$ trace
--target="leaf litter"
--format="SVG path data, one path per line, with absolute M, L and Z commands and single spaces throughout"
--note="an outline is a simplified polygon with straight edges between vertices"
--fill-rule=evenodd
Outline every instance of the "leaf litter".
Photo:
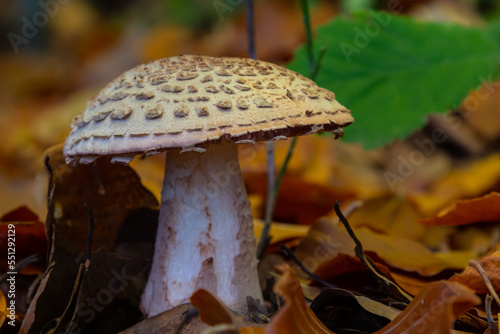
M 248 319 L 241 319 L 231 313 L 231 324 L 212 323 L 211 333 L 237 330 L 242 333 L 281 333 L 290 324 L 282 324 L 276 316 L 283 311 L 302 316 L 286 320 L 301 322 L 296 326 L 306 326 L 306 331 L 323 329 L 315 325 L 318 318 L 330 332 L 383 332 L 425 331 L 447 334 L 456 318 L 455 327 L 466 333 L 495 333 L 495 314 L 485 306 L 477 306 L 478 298 L 462 286 L 468 286 L 488 302 L 485 280 L 468 261 L 474 258 L 481 265 L 495 290 L 499 291 L 497 204 L 489 201 L 500 189 L 499 156 L 492 148 L 500 137 L 498 129 L 498 84 L 485 84 L 468 96 L 461 106 L 441 117 L 431 116 L 424 128 L 405 140 L 393 142 L 382 150 L 364 152 L 359 144 L 335 143 L 324 136 L 300 139 L 285 185 L 285 195 L 278 202 L 277 221 L 271 231 L 273 239 L 261 266 L 261 279 L 266 282 L 266 309 L 270 311 L 271 325 L 257 327 Z M 152 195 L 140 186 L 141 181 L 158 196 L 162 160 L 134 161 L 133 166 L 141 175 L 140 179 L 129 169 L 99 161 L 92 165 L 76 169 L 67 169 L 60 153 L 48 152 L 51 175 L 50 210 L 44 225 L 23 207 L 3 217 L 16 224 L 20 240 L 19 254 L 28 260 L 33 255 L 46 253 L 44 227 L 49 241 L 47 267 L 42 261 L 32 262 L 20 270 L 18 290 L 20 302 L 19 324 L 24 316 L 26 332 L 47 332 L 68 326 L 81 328 L 85 332 L 115 332 L 122 329 L 127 333 L 201 332 L 203 327 L 193 306 L 184 305 L 141 322 L 138 299 L 148 268 L 151 246 L 154 242 L 157 203 Z M 69 118 L 84 107 L 88 92 L 71 98 L 48 113 L 38 113 L 40 103 L 33 103 L 33 119 L 25 118 L 32 133 L 16 129 L 16 141 L 7 136 L 1 154 L 11 172 L 32 168 L 31 159 L 38 159 L 45 145 L 63 141 Z M 367 269 L 354 250 L 355 245 L 345 229 L 336 223 L 332 203 L 338 199 L 347 204 L 351 200 L 363 200 L 363 206 L 348 216 L 351 227 L 374 266 Z M 256 203 L 265 203 L 262 187 L 263 157 L 258 151 L 253 159 L 240 153 L 248 189 Z M 414 297 L 408 306 L 391 298 L 373 277 L 373 268 Z M 383 172 L 389 171 L 397 176 L 402 164 L 416 149 L 425 154 L 425 163 L 413 167 L 411 174 L 395 181 L 396 189 L 392 189 Z M 318 277 L 337 288 L 322 288 L 322 283 L 309 277 L 279 251 L 283 243 Z M 176 46 L 166 43 L 171 50 L 177 50 L 180 42 L 175 29 L 161 26 L 148 50 L 156 55 L 163 51 L 155 44 L 160 35 L 175 36 Z M 429 139 L 437 127 L 449 136 L 444 145 L 435 145 L 431 155 L 419 145 Z M 2 206 L 14 202 L 16 184 L 2 175 L 2 184 L 8 188 L 2 194 Z M 113 278 L 111 269 L 125 269 L 124 282 L 132 282 L 124 288 L 108 285 Z M 212 301 L 205 293 L 200 307 L 212 312 L 228 313 Z M 89 308 L 88 300 L 103 289 L 117 291 L 110 295 L 102 291 L 100 298 L 110 303 Z M 95 215 L 92 241 L 89 238 L 89 216 L 82 205 L 88 201 Z M 123 321 L 125 315 L 139 323 L 126 329 L 108 324 L 132 325 Z M 359 90 L 351 84 L 335 92 L 347 91 L 351 99 Z M 345 20 L 335 24 L 350 26 L 363 22 L 356 16 L 353 22 Z M 351 133 L 351 139 L 364 136 L 362 126 Z M 285 143 L 278 143 L 278 162 L 284 155 Z M 489 39 L 481 32 L 471 29 L 465 33 Z M 366 107 L 368 102 L 358 98 L 352 105 Z M 415 300 L 429 303 L 426 308 L 414 304 Z M 276 263 L 281 264 L 279 273 L 270 269 Z M 352 328 L 361 323 L 370 324 L 369 328 Z M 282 263 L 289 263 L 296 272 L 290 272 Z M 388 131 L 383 141 L 395 139 Z M 296 27 L 295 20 L 289 18 L 289 27 Z M 272 283 L 277 280 L 278 288 L 272 293 Z M 428 314 L 432 307 L 443 313 Z M 441 96 L 440 101 L 451 101 L 450 96 Z M 475 305 L 470 313 L 457 314 Z M 441 79 L 449 83 L 449 75 L 441 75 Z M 294 290 L 285 289 L 289 285 L 301 287 Z M 124 192 L 132 198 L 119 197 Z M 478 50 L 476 57 L 485 56 Z M 33 204 L 26 196 L 25 203 Z M 424 226 L 420 222 L 434 222 Z

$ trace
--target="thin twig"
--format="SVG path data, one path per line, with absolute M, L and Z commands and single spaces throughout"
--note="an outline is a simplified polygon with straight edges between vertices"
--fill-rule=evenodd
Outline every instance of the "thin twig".
M 310 16 L 308 0 L 300 0 L 303 21 L 306 33 L 306 46 L 308 63 L 309 73 L 309 77 L 314 80 L 319 70 L 319 64 L 324 54 L 323 48 L 317 63 L 314 58 L 314 49 Z M 275 196 L 278 196 L 284 175 L 287 169 L 295 148 L 296 144 L 298 140 L 298 137 L 294 137 L 292 140 L 288 149 L 286 157 L 280 169 L 278 178 L 275 184 Z
M 267 160 L 267 166 L 268 184 L 266 210 L 263 229 L 257 247 L 257 258 L 262 259 L 264 255 L 271 238 L 269 236 L 270 227 L 274 210 L 275 200 L 276 196 L 275 189 L 274 142 L 266 142 Z M 257 57 L 255 42 L 254 15 L 254 9 L 253 0 L 246 0 L 246 24 L 248 40 L 248 52 L 251 58 L 256 59 Z
M 48 183 L 47 196 L 47 207 L 49 207 L 53 192 L 54 184 L 53 172 L 52 168 L 50 164 L 50 158 L 48 154 L 45 158 L 44 163 L 46 169 L 47 169 L 49 181 Z
M 246 25 L 248 40 L 248 51 L 250 58 L 257 59 L 256 49 L 255 44 L 255 40 L 254 17 L 254 9 L 253 0 L 247 0 L 245 1 L 246 7 Z
M 92 244 L 94 225 L 94 217 L 93 212 L 90 206 L 86 202 L 85 204 L 85 208 L 87 212 L 89 220 L 88 238 L 87 245 L 87 265 L 91 258 L 92 248 Z
M 280 245 L 280 250 L 282 251 L 294 261 L 305 273 L 319 283 L 325 286 L 325 287 L 334 288 L 338 288 L 335 285 L 321 278 L 308 270 L 293 253 L 289 248 L 284 245 Z
M 275 190 L 275 169 L 274 146 L 274 142 L 267 142 L 266 145 L 267 176 L 267 198 L 265 215 L 264 220 L 264 224 L 260 239 L 257 248 L 257 257 L 259 260 L 263 258 L 265 254 L 265 251 L 271 239 L 269 235 L 273 214 L 277 196 Z
M 500 299 L 493 286 L 487 274 L 479 262 L 475 260 L 470 260 L 468 264 L 476 269 L 480 275 L 489 291 L 491 295 L 495 300 L 498 305 L 500 306 Z
M 334 204 L 335 211 L 339 219 L 342 223 L 346 229 L 349 235 L 355 243 L 355 253 L 365 267 L 367 267 L 370 271 L 380 283 L 382 287 L 393 287 L 392 291 L 394 291 L 393 296 L 399 300 L 407 303 L 414 298 L 392 281 L 386 274 L 379 270 L 379 269 L 368 256 L 365 255 L 363 247 L 361 243 L 355 234 L 351 227 L 349 223 L 343 214 L 340 209 L 340 204 L 338 200 Z M 394 295 L 395 292 L 398 295 Z
M 311 74 L 311 79 L 314 80 L 319 72 L 322 62 L 324 56 L 327 50 L 327 48 L 325 47 L 321 47 L 318 57 L 318 59 L 315 64 L 313 72 Z
M 306 35 L 306 47 L 308 59 L 309 73 L 311 75 L 313 74 L 316 66 L 315 64 L 314 55 L 313 45 L 312 32 L 311 26 L 308 0 L 300 0 L 300 2 L 302 13 L 303 22 L 305 27 Z
M 288 151 L 282 166 L 280 169 L 278 177 L 275 183 L 275 193 L 278 194 L 280 190 L 285 173 L 287 169 L 287 167 L 290 161 L 296 145 L 298 137 L 293 137 L 290 144 Z
M 491 307 L 492 309 L 492 303 L 493 297 L 489 294 L 487 294 L 485 300 L 485 306 L 486 316 L 489 327 L 493 333 L 497 332 L 495 324 L 495 319 L 494 321 Z

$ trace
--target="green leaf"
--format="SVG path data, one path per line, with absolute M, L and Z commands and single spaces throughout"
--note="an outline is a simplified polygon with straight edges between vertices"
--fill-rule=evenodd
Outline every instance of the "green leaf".
M 382 12 L 371 11 L 349 18 L 341 15 L 318 29 L 315 44 L 315 55 L 319 55 L 321 49 L 326 48 L 316 80 L 318 85 L 334 91 L 338 100 L 352 111 L 355 122 L 346 129 L 345 140 L 361 142 L 367 149 L 379 147 L 395 139 L 402 139 L 424 124 L 426 115 L 433 112 L 444 112 L 459 105 L 468 92 L 493 75 L 499 56 L 499 44 L 488 29 L 466 27 L 450 24 L 426 23 Z M 289 68 L 308 76 L 306 50 L 303 46 L 297 53 Z

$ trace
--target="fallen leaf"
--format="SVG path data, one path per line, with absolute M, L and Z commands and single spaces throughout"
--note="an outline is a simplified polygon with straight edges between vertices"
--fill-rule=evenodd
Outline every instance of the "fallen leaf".
M 424 287 L 426 287 L 430 283 L 429 279 L 425 279 L 422 277 L 414 275 L 408 275 L 407 273 L 391 272 L 391 276 L 394 280 L 395 283 L 409 293 L 414 296 L 418 295 Z
M 290 224 L 283 223 L 273 222 L 270 228 L 269 236 L 271 236 L 271 243 L 278 243 L 284 240 L 304 238 L 307 234 L 310 228 L 309 226 Z M 264 222 L 259 219 L 254 219 L 254 231 L 258 240 L 262 232 L 264 226 Z
M 212 333 L 231 334 L 235 333 L 252 334 L 264 334 L 264 328 L 256 326 L 248 326 L 249 321 L 247 320 L 248 316 L 243 316 L 234 312 L 229 310 L 225 303 L 204 289 L 199 289 L 191 296 L 190 301 L 192 305 L 198 309 L 200 318 L 203 322 L 211 327 L 210 329 L 203 331 L 203 333 Z
M 494 185 L 500 180 L 500 153 L 493 153 L 482 159 L 469 161 L 463 164 L 457 166 L 446 176 L 430 187 L 428 191 L 418 194 L 413 194 L 410 199 L 417 206 L 419 210 L 426 218 L 434 215 L 441 210 L 457 199 L 478 197 L 491 190 Z
M 431 276 L 450 268 L 456 269 L 465 268 L 469 259 L 468 254 L 457 252 L 457 257 L 447 262 L 421 244 L 409 239 L 381 234 L 366 228 L 353 228 L 354 232 L 363 245 L 365 251 L 372 251 L 390 267 L 417 273 L 423 276 Z M 311 229 L 308 235 L 295 250 L 295 255 L 309 270 L 314 272 L 321 264 L 334 258 L 341 253 L 355 256 L 354 248 L 355 244 L 343 228 L 327 219 L 320 219 Z
M 0 219 L 0 259 L 5 259 L 0 262 L 0 272 L 13 270 L 7 270 L 7 260 L 8 230 L 14 231 L 16 258 L 16 263 L 31 255 L 39 254 L 42 261 L 23 269 L 18 272 L 29 275 L 35 275 L 41 273 L 45 270 L 44 261 L 45 255 L 47 251 L 47 240 L 45 234 L 45 226 L 31 210 L 24 206 L 21 206 L 3 215 Z M 14 225 L 14 229 L 8 229 L 10 224 Z
M 436 243 L 440 242 L 450 233 L 450 229 L 440 228 L 430 228 L 420 223 L 419 220 L 422 216 L 409 202 L 406 198 L 393 194 L 374 198 L 364 201 L 362 206 L 353 212 L 349 217 L 349 222 L 352 227 L 368 227 L 373 230 L 378 232 L 396 237 L 402 237 L 423 243 L 427 246 L 435 247 Z
M 360 259 L 355 256 L 347 254 L 339 253 L 335 257 L 330 260 L 323 262 L 314 270 L 314 274 L 322 279 L 327 280 L 347 273 L 360 272 L 365 272 L 370 271 L 361 263 Z M 384 265 L 379 263 L 375 263 L 379 270 L 380 270 L 387 275 L 390 275 L 390 270 Z
M 203 289 L 198 289 L 190 298 L 191 304 L 199 310 L 200 319 L 209 326 L 213 326 L 221 324 L 232 324 L 233 322 L 232 318 L 229 311 L 222 301 L 217 298 L 207 291 Z
M 376 331 L 385 326 L 401 312 L 391 307 L 375 301 L 363 296 L 357 295 L 347 290 L 341 289 L 324 288 L 321 292 L 311 303 L 310 308 L 324 324 L 332 331 L 343 333 L 350 333 L 354 332 L 361 333 L 371 333 Z
M 428 225 L 451 225 L 455 226 L 481 222 L 489 222 L 500 221 L 500 193 L 496 192 L 492 192 L 482 197 L 458 201 L 453 205 L 441 211 L 437 216 L 430 218 L 421 220 L 422 223 Z
M 457 282 L 462 284 L 476 291 L 476 293 L 481 294 L 490 293 L 486 286 L 483 280 L 477 270 L 473 266 L 469 266 L 460 274 L 455 274 L 448 280 L 452 282 Z M 477 260 L 483 268 L 487 274 L 495 290 L 496 291 L 500 291 L 500 250 L 495 252 Z
M 273 317 L 270 324 L 265 328 L 265 334 L 277 334 L 282 333 L 293 334 L 316 333 L 333 334 L 318 318 L 310 308 L 306 305 L 304 295 L 300 286 L 300 282 L 298 277 L 291 267 L 287 265 L 278 266 L 278 269 L 282 274 L 280 278 L 274 286 L 274 291 L 281 296 L 285 300 L 285 304 Z
M 103 256 L 96 252 L 103 247 L 112 252 L 118 252 L 123 245 L 133 245 L 133 242 L 153 245 L 156 231 L 158 203 L 152 194 L 141 185 L 139 177 L 129 166 L 111 164 L 110 159 L 99 159 L 92 164 L 73 167 L 66 165 L 61 144 L 47 150 L 45 159 L 49 172 L 49 207 L 45 225 L 50 244 L 49 264 L 27 312 L 20 331 L 26 334 L 39 333 L 45 329 L 63 328 L 75 322 L 82 329 L 88 328 L 95 329 L 100 318 L 114 318 L 119 325 L 130 325 L 127 321 L 140 315 L 138 303 L 134 304 L 135 314 L 130 316 L 130 309 L 122 307 L 110 314 L 96 312 L 112 304 L 112 297 L 117 293 L 109 295 L 111 290 L 117 292 L 116 276 L 111 276 L 117 264 L 124 268 L 137 267 L 137 253 L 128 252 L 134 256 L 114 261 L 101 261 Z M 83 203 L 88 203 L 93 210 L 94 224 L 90 265 L 83 270 L 88 255 L 89 241 L 89 217 Z M 96 310 L 89 306 L 86 297 L 100 299 L 104 302 L 98 304 Z M 133 284 L 138 291 L 146 283 L 136 279 Z M 128 319 L 120 320 L 114 317 L 128 315 Z M 150 261 L 152 256 L 152 252 L 143 260 Z M 136 275 L 140 270 L 136 268 L 130 276 Z M 120 330 L 120 326 L 115 324 L 115 330 Z M 76 317 L 75 311 L 81 311 Z M 92 263 L 92 255 L 96 257 Z M 85 280 L 91 278 L 92 282 Z
M 56 329 L 55 334 L 70 328 L 75 332 L 82 331 L 103 333 L 120 331 L 133 325 L 141 320 L 143 316 L 138 307 L 137 302 L 146 283 L 150 260 L 136 256 L 132 258 L 121 258 L 104 248 L 101 248 L 97 251 L 92 253 L 91 259 L 82 276 L 81 283 L 75 294 L 75 305 L 73 309 L 66 311 L 68 319 L 61 319 L 59 326 L 60 330 Z
M 352 193 L 337 191 L 317 183 L 310 182 L 304 179 L 299 175 L 292 175 L 288 174 L 284 176 L 280 191 L 277 198 L 273 220 L 286 223 L 305 225 L 312 225 L 316 220 L 332 211 L 333 208 L 332 203 L 336 200 L 346 200 L 353 197 Z M 267 195 L 267 175 L 264 171 L 263 173 L 249 173 L 245 174 L 245 185 L 248 193 L 252 195 L 258 194 L 265 202 Z M 263 218 L 264 214 L 264 207 L 262 207 L 262 212 L 259 213 L 258 217 Z
M 439 281 L 427 285 L 412 301 L 405 309 L 405 310 L 386 326 L 373 334 L 396 334 L 403 333 L 407 334 L 428 333 L 437 333 L 441 334 L 452 333 L 452 324 L 458 316 L 470 308 L 480 303 L 480 298 L 470 289 L 460 284 L 451 282 Z

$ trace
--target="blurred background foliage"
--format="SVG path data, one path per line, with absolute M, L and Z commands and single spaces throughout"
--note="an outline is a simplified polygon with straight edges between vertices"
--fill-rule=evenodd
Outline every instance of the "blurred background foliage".
M 62 0 L 2 0 L 0 15 L 0 108 L 0 183 L 4 186 L 0 196 L 0 211 L 4 212 L 18 204 L 28 204 L 38 212 L 44 212 L 44 197 L 45 175 L 40 161 L 43 151 L 52 145 L 63 142 L 70 129 L 69 124 L 74 116 L 84 110 L 87 100 L 99 91 L 106 83 L 133 66 L 155 59 L 181 54 L 203 54 L 215 56 L 247 56 L 247 41 L 243 0 L 182 0 L 161 1 L 113 0 L 108 1 Z M 413 17 L 423 20 L 454 22 L 464 25 L 481 25 L 500 16 L 500 2 L 494 0 L 310 0 L 312 31 L 342 12 L 349 14 L 368 9 L 383 10 L 396 1 L 403 8 L 401 15 Z M 283 0 L 255 0 L 257 54 L 260 59 L 284 65 L 291 61 L 295 50 L 306 41 L 299 1 Z M 35 33 L 28 37 L 23 35 L 23 29 L 37 20 L 46 21 L 35 27 Z M 13 35 L 24 38 L 22 43 L 13 46 Z

